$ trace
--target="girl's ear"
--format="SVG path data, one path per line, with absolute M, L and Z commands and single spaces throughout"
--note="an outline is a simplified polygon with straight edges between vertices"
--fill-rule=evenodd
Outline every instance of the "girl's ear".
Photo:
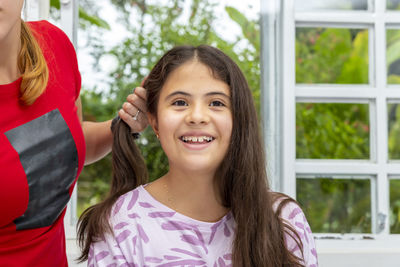
M 158 127 L 157 119 L 156 116 L 153 115 L 148 112 L 147 115 L 149 123 L 155 133 L 157 137 L 159 136 Z

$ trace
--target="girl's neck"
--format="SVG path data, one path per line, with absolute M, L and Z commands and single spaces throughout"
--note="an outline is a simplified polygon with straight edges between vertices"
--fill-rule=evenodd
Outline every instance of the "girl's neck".
M 16 24 L 10 31 L 8 35 L 3 38 L 5 39 L 0 40 L 0 84 L 7 84 L 12 82 L 16 80 L 20 77 L 21 73 L 18 67 L 18 57 L 21 46 L 20 35 L 21 37 L 21 27 L 20 23 L 16 23 Z
M 220 200 L 219 193 L 215 186 L 213 176 L 197 175 L 192 174 L 188 175 L 174 171 L 170 172 L 153 183 L 146 187 L 150 194 L 162 203 L 182 214 L 197 220 L 210 222 L 214 222 L 219 220 L 228 212 L 227 208 L 223 207 Z

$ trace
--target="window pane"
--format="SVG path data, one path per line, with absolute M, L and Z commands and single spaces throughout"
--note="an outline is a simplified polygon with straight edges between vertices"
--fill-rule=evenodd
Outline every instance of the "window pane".
M 388 133 L 389 159 L 394 160 L 399 160 L 400 158 L 400 103 L 392 103 L 388 104 Z
M 400 30 L 398 29 L 388 29 L 386 32 L 387 41 L 386 43 L 387 49 L 386 53 L 387 61 L 387 76 L 388 76 L 387 80 L 388 84 L 400 84 Z
M 310 224 L 311 228 L 314 233 L 371 233 L 371 185 L 370 180 L 352 179 L 311 178 L 305 178 L 299 177 L 297 180 L 297 200 L 303 209 Z
M 318 83 L 345 84 L 368 84 L 368 30 L 362 29 L 323 28 L 308 28 L 298 27 L 296 30 L 296 82 L 309 84 Z
M 306 159 L 369 159 L 370 152 L 369 145 L 370 141 L 369 108 L 368 104 L 319 103 L 296 103 L 296 157 Z
M 390 10 L 400 10 L 400 0 L 387 0 L 387 9 Z
M 295 7 L 296 11 L 301 11 L 322 10 L 368 10 L 368 0 L 295 0 Z
M 400 234 L 400 180 L 396 180 L 392 179 L 394 180 L 390 180 L 390 232 L 394 234 Z

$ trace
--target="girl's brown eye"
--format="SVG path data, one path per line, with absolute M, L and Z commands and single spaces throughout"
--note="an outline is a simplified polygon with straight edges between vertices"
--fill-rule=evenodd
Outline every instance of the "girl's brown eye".
M 214 100 L 216 101 L 212 101 L 210 104 L 210 106 L 225 106 L 224 103 L 220 102 L 222 101 Z
M 173 101 L 172 105 L 179 106 L 187 106 L 187 103 L 183 100 L 178 100 L 174 102 Z

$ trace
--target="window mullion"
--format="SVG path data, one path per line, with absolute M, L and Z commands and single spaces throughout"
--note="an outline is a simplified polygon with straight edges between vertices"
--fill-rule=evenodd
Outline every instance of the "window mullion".
M 386 1 L 375 0 L 375 35 L 374 47 L 376 70 L 376 91 L 378 92 L 376 102 L 376 128 L 370 130 L 373 130 L 376 136 L 377 148 L 377 159 L 378 169 L 376 194 L 377 202 L 377 227 L 376 232 L 382 234 L 389 234 L 389 203 L 388 199 L 389 191 L 388 177 L 387 172 L 388 152 L 387 111 L 387 102 L 385 93 L 387 80 L 386 73 L 386 40 L 385 17 Z
M 283 192 L 293 197 L 296 195 L 296 185 L 295 162 L 296 155 L 295 152 L 296 142 L 294 134 L 296 130 L 295 125 L 296 120 L 295 85 L 295 32 L 294 7 L 294 0 L 283 0 L 283 8 L 286 12 L 283 12 L 283 46 L 282 53 L 283 61 L 281 73 L 286 75 L 281 75 L 282 87 L 283 89 L 281 101 L 282 114 L 282 125 L 283 133 L 289 133 L 287 134 L 283 134 L 281 142 L 282 152 L 281 158 L 282 162 L 281 174 L 283 185 Z
M 67 35 L 77 49 L 77 39 L 78 17 L 78 12 L 79 0 L 66 0 L 61 2 L 60 8 L 61 18 L 61 28 Z M 71 196 L 71 198 L 67 208 L 64 220 L 65 229 L 66 237 L 72 239 L 76 237 L 77 208 L 77 185 L 75 188 Z

